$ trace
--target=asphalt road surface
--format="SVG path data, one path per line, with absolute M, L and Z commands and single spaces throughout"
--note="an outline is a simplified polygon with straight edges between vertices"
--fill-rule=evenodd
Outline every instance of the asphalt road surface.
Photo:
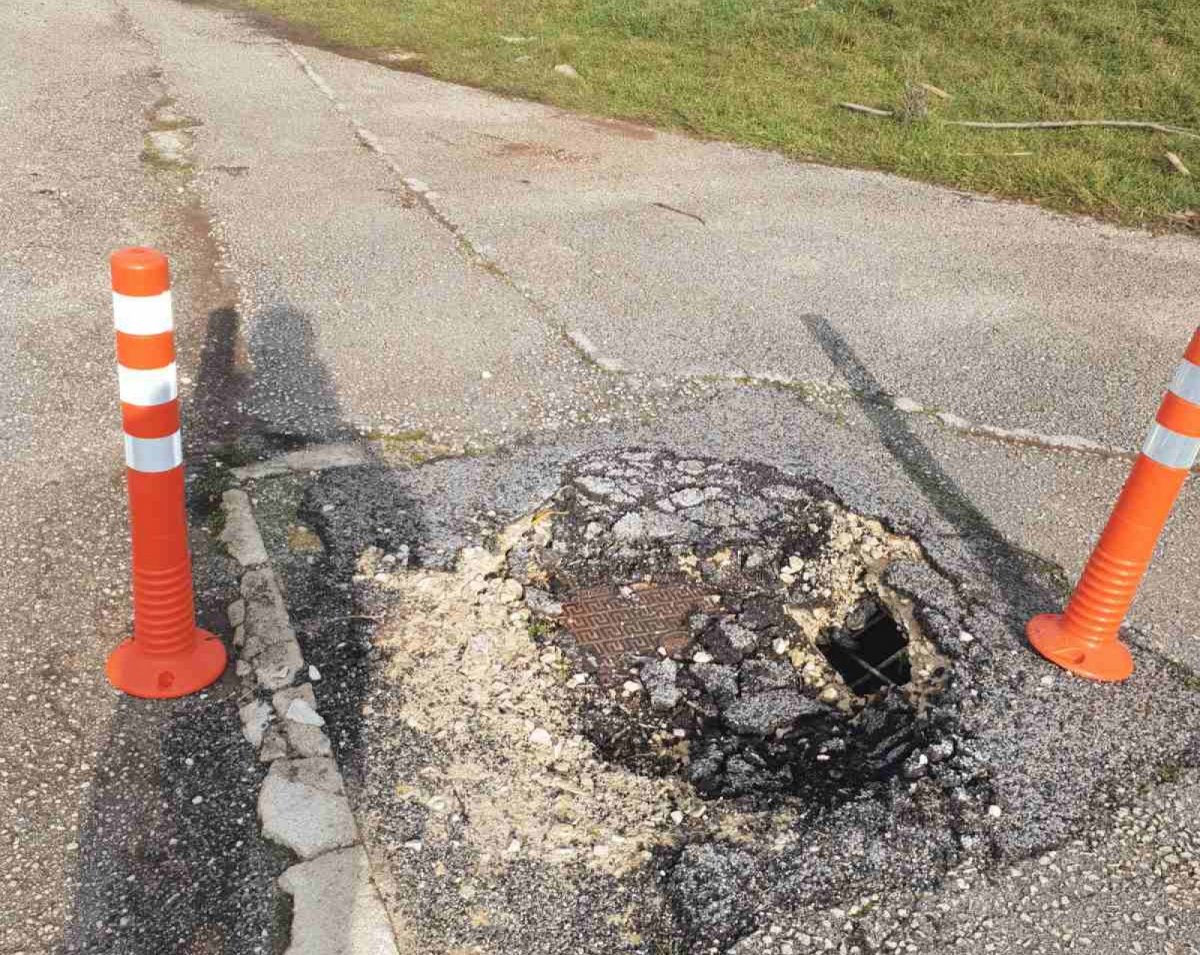
M 205 485 L 229 458 L 338 437 L 369 441 L 385 462 L 427 453 L 467 453 L 524 483 L 507 489 L 516 512 L 537 494 L 539 454 L 650 440 L 812 469 L 897 515 L 934 514 L 948 545 L 979 561 L 979 540 L 1030 552 L 1075 576 L 1103 522 L 1193 326 L 1200 248 L 1190 237 L 1141 234 L 864 172 L 800 165 L 763 153 L 562 113 L 291 44 L 268 29 L 220 9 L 169 0 L 19 0 L 0 15 L 0 320 L 11 345 L 0 352 L 0 652 L 0 952 L 268 952 L 286 945 L 286 921 L 270 882 L 287 861 L 257 838 L 252 805 L 261 771 L 238 735 L 231 678 L 204 698 L 158 707 L 122 699 L 103 680 L 103 658 L 129 629 L 128 559 L 106 255 L 123 244 L 152 243 L 170 255 L 175 276 L 202 615 L 219 630 L 230 568 L 207 540 Z M 1128 816 L 1107 815 L 1038 870 L 1048 887 L 1075 867 L 1109 886 L 1107 912 L 1129 930 L 1104 951 L 1195 951 L 1197 935 L 1129 934 L 1155 915 L 1135 880 L 1167 836 L 1146 838 L 1141 819 L 1188 847 L 1197 780 L 1173 769 L 1167 790 L 1155 778 L 1127 780 Z M 1133 615 L 1142 652 L 1191 670 L 1198 666 L 1196 492 L 1186 488 Z M 943 901 L 968 938 L 993 919 L 997 938 L 1023 942 L 1027 897 L 969 884 Z M 415 471 L 412 495 L 451 496 L 449 547 L 487 504 L 432 472 Z M 1044 946 L 1080 926 L 1040 908 Z M 1103 830 L 1117 835 L 1093 856 L 1076 842 Z

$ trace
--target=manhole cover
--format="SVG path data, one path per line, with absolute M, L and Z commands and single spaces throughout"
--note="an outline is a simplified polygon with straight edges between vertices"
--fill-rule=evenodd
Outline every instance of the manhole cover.
M 596 658 L 601 675 L 612 676 L 621 671 L 628 657 L 654 655 L 661 646 L 671 654 L 683 648 L 689 640 L 688 616 L 705 604 L 708 590 L 700 585 L 689 583 L 638 583 L 623 587 L 598 586 L 581 589 L 563 604 L 566 625 L 580 647 Z

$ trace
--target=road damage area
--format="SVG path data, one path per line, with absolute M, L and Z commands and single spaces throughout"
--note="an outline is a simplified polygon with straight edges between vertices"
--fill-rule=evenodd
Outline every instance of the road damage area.
M 1134 768 L 1185 760 L 1191 743 L 1164 706 L 1131 697 L 1108 707 L 1097 722 L 1111 727 L 1135 710 L 1157 743 L 1143 754 L 1103 732 L 1065 735 L 1044 714 L 1062 711 L 1044 666 L 1020 644 L 1018 620 L 1040 593 L 1019 583 L 1030 568 L 1013 565 L 1012 604 L 997 597 L 1006 577 L 974 578 L 940 539 L 848 507 L 831 486 L 762 463 L 654 448 L 616 447 L 563 459 L 552 491 L 513 520 L 479 510 L 491 481 L 528 482 L 538 465 L 519 456 L 491 462 L 449 461 L 406 474 L 368 465 L 258 484 L 265 510 L 290 500 L 272 533 L 307 652 L 328 676 L 317 687 L 379 886 L 404 952 L 790 952 L 834 950 L 852 940 L 934 940 L 939 930 L 909 916 L 959 871 L 988 873 L 1077 832 L 1095 808 L 1079 795 L 1101 796 Z M 1061 678 L 1053 688 L 1086 711 L 1097 688 Z M 1045 775 L 1077 762 L 1091 766 L 1070 785 L 1042 786 Z M 1144 667 L 1188 696 L 1187 679 L 1150 657 Z M 452 548 L 468 524 L 480 544 Z
M 389 781 L 396 798 L 385 824 L 411 860 L 391 873 L 406 922 L 438 935 L 466 930 L 514 952 L 577 946 L 582 950 L 723 952 L 750 929 L 771 891 L 770 868 L 810 850 L 805 836 L 839 804 L 936 819 L 940 839 L 910 844 L 904 866 L 930 879 L 960 850 L 962 838 L 986 838 L 991 798 L 982 766 L 953 730 L 945 663 L 923 631 L 917 607 L 884 582 L 892 564 L 921 561 L 918 546 L 841 507 L 821 488 L 753 463 L 682 459 L 668 452 L 635 451 L 586 457 L 569 467 L 562 487 L 539 511 L 504 530 L 492 549 L 468 549 L 454 570 L 384 574 L 380 586 L 400 598 L 376 638 L 398 695 L 372 710 L 422 754 Z M 368 551 L 358 569 L 373 582 L 386 555 Z M 889 636 L 881 621 L 892 623 L 885 657 L 869 641 Z

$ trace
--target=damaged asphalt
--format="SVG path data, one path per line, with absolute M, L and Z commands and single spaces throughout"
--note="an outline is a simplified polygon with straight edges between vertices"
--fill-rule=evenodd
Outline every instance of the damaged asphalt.
M 410 899 L 402 908 L 418 946 L 468 940 L 494 951 L 657 951 L 615 938 L 603 925 L 625 899 L 655 925 L 647 938 L 685 943 L 684 951 L 766 951 L 774 924 L 777 944 L 808 952 L 796 940 L 799 914 L 820 905 L 846 909 L 862 897 L 881 900 L 867 907 L 912 910 L 962 880 L 951 875 L 965 868 L 1002 886 L 1008 872 L 1103 829 L 1117 806 L 1166 779 L 1176 780 L 1196 763 L 1195 736 L 1183 714 L 1196 704 L 1200 685 L 1190 673 L 1133 641 L 1138 673 L 1118 688 L 1068 678 L 1027 649 L 1022 633 L 1027 616 L 1061 602 L 1066 582 L 1058 569 L 1008 545 L 944 479 L 932 504 L 925 493 L 930 457 L 918 438 L 874 408 L 838 411 L 866 429 L 895 428 L 905 439 L 903 454 L 890 455 L 877 444 L 842 442 L 828 411 L 805 406 L 786 394 L 733 386 L 703 409 L 626 433 L 595 433 L 480 458 L 451 459 L 397 471 L 378 464 L 286 479 L 293 521 L 312 528 L 321 540 L 320 553 L 295 554 L 277 532 L 272 552 L 283 572 L 307 657 L 318 659 L 325 678 L 316 689 L 374 858 L 391 869 L 392 878 L 439 899 L 438 878 L 451 890 L 474 863 L 462 850 L 415 863 L 410 845 L 421 838 L 422 814 L 397 794 L 397 784 L 442 759 L 436 737 L 384 717 L 389 700 L 404 699 L 405 687 L 388 678 L 388 658 L 370 636 L 392 611 L 386 592 L 364 584 L 358 558 L 369 548 L 404 557 L 412 568 L 448 568 L 462 547 L 491 543 L 504 525 L 549 503 L 584 460 L 589 473 L 604 479 L 625 450 L 722 462 L 749 475 L 769 464 L 789 481 L 814 482 L 833 500 L 919 543 L 923 559 L 891 568 L 886 584 L 913 601 L 916 617 L 949 666 L 945 687 L 930 700 L 930 722 L 943 727 L 931 746 L 950 740 L 959 762 L 943 786 L 896 770 L 874 774 L 860 796 L 804 813 L 782 851 L 769 839 L 771 810 L 760 810 L 763 839 L 756 845 L 705 837 L 657 855 L 649 879 L 618 891 L 609 878 L 549 876 L 527 861 L 506 870 L 502 920 L 471 929 L 459 919 L 428 916 Z M 828 933 L 805 931 L 819 951 L 825 937 L 838 946 L 868 930 L 849 917 Z M 1172 937 L 1189 937 L 1195 928 L 1185 902 L 1168 905 Z M 891 925 L 889 937 L 952 944 L 952 938 Z M 377 572 L 404 574 L 404 564 L 392 560 Z M 265 524 L 287 527 L 266 505 Z M 530 908 L 519 901 L 533 895 L 543 902 Z M 260 501 L 276 494 L 264 481 Z

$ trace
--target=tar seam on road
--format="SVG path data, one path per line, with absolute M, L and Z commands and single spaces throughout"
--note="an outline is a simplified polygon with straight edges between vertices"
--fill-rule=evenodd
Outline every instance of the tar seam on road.
M 905 396 L 893 395 L 886 391 L 872 378 L 869 386 L 847 385 L 826 380 L 805 379 L 769 373 L 734 372 L 719 376 L 736 383 L 758 388 L 773 388 L 805 392 L 823 393 L 832 398 L 852 400 L 862 407 L 875 406 L 895 416 L 924 417 L 948 430 L 969 437 L 984 438 L 998 443 L 1042 450 L 1075 453 L 1115 460 L 1136 460 L 1138 450 L 1105 445 L 1077 435 L 1063 434 L 1045 434 L 1028 429 L 1009 429 L 973 422 L 951 412 L 925 407 Z M 597 354 L 592 354 L 593 361 L 603 369 L 612 364 Z M 581 346 L 592 347 L 584 336 L 574 336 Z M 712 376 L 693 376 L 690 380 Z
M 468 258 L 519 292 L 533 307 L 546 323 L 560 333 L 564 342 L 585 361 L 605 372 L 617 375 L 635 375 L 619 362 L 603 355 L 580 331 L 568 328 L 548 314 L 546 307 L 532 295 L 528 287 L 510 275 L 496 259 L 486 254 L 467 235 L 435 202 L 439 195 L 429 184 L 407 173 L 385 150 L 379 136 L 355 117 L 329 84 L 293 44 L 283 39 L 280 44 L 296 62 L 309 80 L 344 118 L 357 139 L 399 177 L 405 189 L 431 218 L 450 233 Z M 871 387 L 864 389 L 852 385 L 849 389 L 838 389 L 865 408 L 868 402 L 889 401 L 889 410 L 906 414 L 921 414 L 953 431 L 970 436 L 1045 450 L 1073 452 L 1131 461 L 1137 457 L 1137 451 L 1107 446 L 1077 435 L 1047 435 L 1024 429 L 1007 429 L 971 422 L 952 413 L 924 408 L 903 397 L 890 398 L 872 378 Z M 831 388 L 830 383 L 796 379 L 769 373 L 739 372 L 720 376 L 747 384 L 762 386 Z M 700 216 L 661 202 L 651 202 L 652 206 L 707 224 Z M 686 376 L 680 380 L 686 382 L 712 376 Z

